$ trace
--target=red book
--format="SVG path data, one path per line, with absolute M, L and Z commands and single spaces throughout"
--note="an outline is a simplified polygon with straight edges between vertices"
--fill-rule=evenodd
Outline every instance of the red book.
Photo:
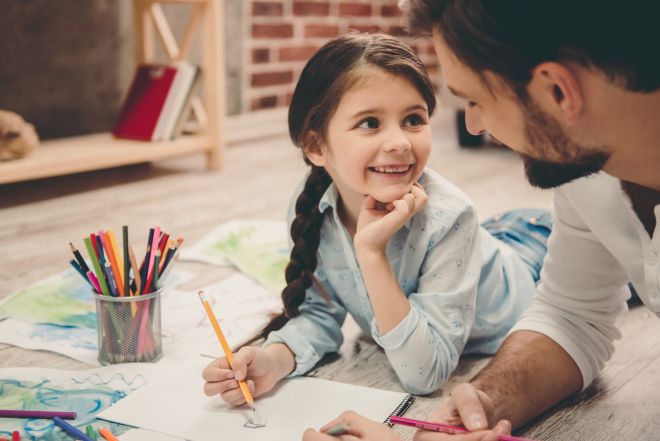
M 172 66 L 143 64 L 138 67 L 112 132 L 115 137 L 143 140 L 147 141 L 158 140 L 159 135 L 156 131 L 159 121 L 163 116 L 166 101 L 174 82 L 177 72 L 177 68 Z

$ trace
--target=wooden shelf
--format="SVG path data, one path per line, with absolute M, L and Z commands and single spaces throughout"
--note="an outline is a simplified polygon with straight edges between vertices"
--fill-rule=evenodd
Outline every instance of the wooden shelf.
M 205 136 L 184 136 L 170 142 L 149 142 L 126 140 L 113 138 L 110 134 L 104 133 L 84 136 L 80 136 L 43 142 L 39 149 L 28 157 L 17 160 L 0 163 L 0 184 L 48 177 L 151 161 L 195 153 L 208 153 L 216 147 L 212 139 Z
M 146 142 L 117 139 L 108 134 L 87 135 L 42 142 L 39 148 L 26 158 L 0 163 L 0 184 L 16 182 L 151 161 L 195 153 L 206 153 L 208 169 L 218 169 L 221 164 L 224 141 L 225 104 L 224 95 L 225 86 L 223 40 L 223 0 L 133 0 L 133 23 L 135 46 L 135 61 L 137 66 L 143 62 L 156 62 L 156 40 L 158 36 L 170 61 L 188 59 L 195 34 L 200 32 L 203 84 L 202 97 L 194 96 L 192 105 L 200 130 L 200 135 L 184 136 L 168 142 Z M 189 3 L 191 13 L 186 31 L 180 44 L 174 36 L 161 6 L 167 3 Z

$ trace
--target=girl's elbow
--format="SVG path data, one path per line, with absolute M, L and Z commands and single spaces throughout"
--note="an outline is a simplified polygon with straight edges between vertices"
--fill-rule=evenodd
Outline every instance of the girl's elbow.
M 428 375 L 420 375 L 416 378 L 400 378 L 401 383 L 405 391 L 414 395 L 428 395 L 434 393 L 444 385 L 449 380 L 448 375 L 439 374 L 431 371 Z

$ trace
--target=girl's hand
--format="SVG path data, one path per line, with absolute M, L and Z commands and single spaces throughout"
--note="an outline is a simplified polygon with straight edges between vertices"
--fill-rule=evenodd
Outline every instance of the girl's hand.
M 345 411 L 337 418 L 323 427 L 318 432 L 312 429 L 307 429 L 303 435 L 303 441 L 335 441 L 339 440 L 354 441 L 360 440 L 365 441 L 402 441 L 402 439 L 386 425 L 380 422 L 370 420 L 352 411 Z M 340 423 L 348 423 L 348 430 L 346 434 L 334 437 L 325 433 L 325 431 Z
M 414 183 L 410 192 L 405 194 L 399 199 L 394 201 L 383 208 L 379 208 L 375 199 L 369 195 L 364 198 L 357 222 L 356 233 L 353 240 L 356 251 L 369 251 L 384 252 L 390 238 L 410 219 L 427 205 L 428 197 L 419 183 Z
M 246 380 L 247 385 L 255 399 L 271 390 L 278 381 L 285 376 L 280 373 L 279 364 L 273 352 L 250 346 L 241 348 L 233 357 L 233 371 L 230 367 L 226 357 L 219 358 L 210 363 L 203 371 L 202 376 L 205 381 L 204 392 L 207 396 L 220 395 L 223 400 L 235 406 L 239 406 L 247 402 L 238 384 L 238 380 Z

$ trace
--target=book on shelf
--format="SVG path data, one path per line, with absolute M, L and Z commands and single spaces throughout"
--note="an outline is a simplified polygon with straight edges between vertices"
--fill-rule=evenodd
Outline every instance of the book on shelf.
M 201 75 L 199 67 L 185 61 L 179 61 L 172 64 L 142 64 L 137 67 L 132 81 L 121 108 L 112 132 L 115 137 L 151 141 L 163 141 L 172 139 L 179 134 L 181 127 L 190 114 L 190 103 L 199 84 Z

